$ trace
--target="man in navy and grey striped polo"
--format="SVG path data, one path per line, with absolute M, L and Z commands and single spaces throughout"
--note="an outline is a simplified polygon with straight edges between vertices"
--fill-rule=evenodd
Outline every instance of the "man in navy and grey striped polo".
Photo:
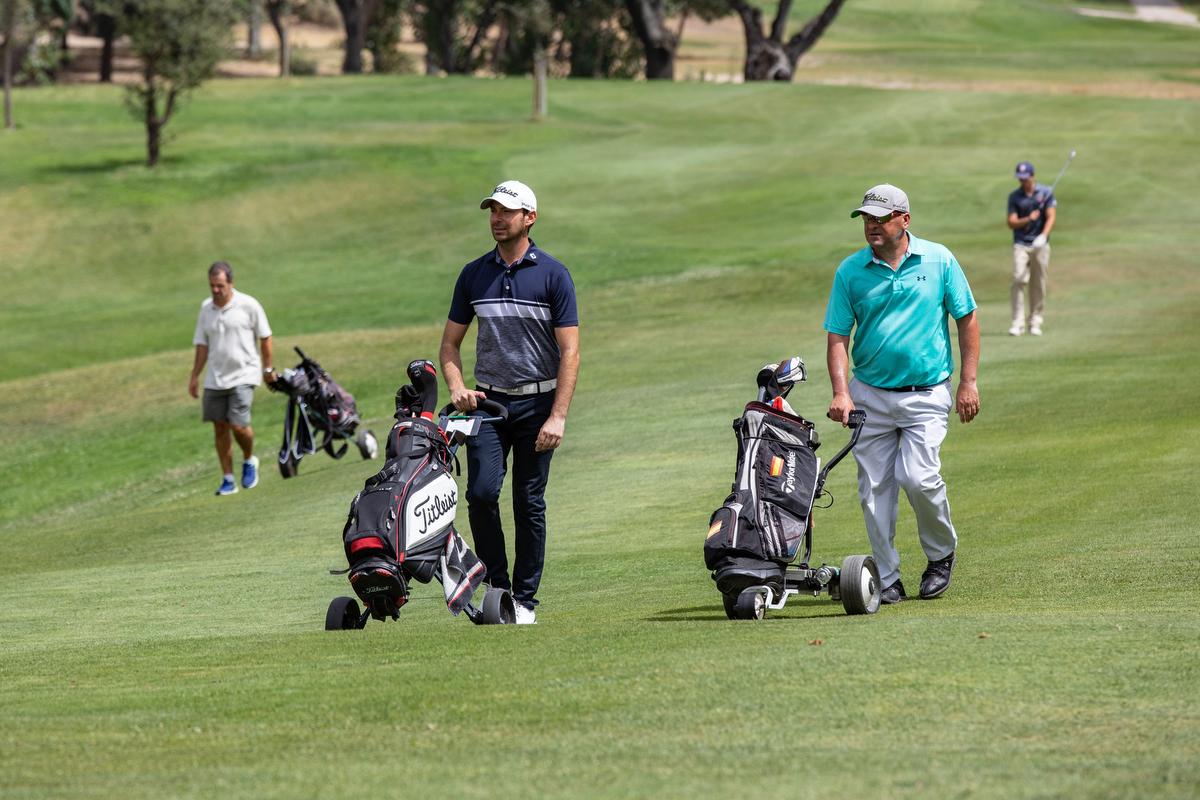
M 543 571 L 546 537 L 544 496 L 552 454 L 561 442 L 579 368 L 579 325 L 573 281 L 564 265 L 537 247 L 528 235 L 537 217 L 536 197 L 529 187 L 517 181 L 505 181 L 480 203 L 480 209 L 490 210 L 490 228 L 497 247 L 464 267 L 456 283 L 439 353 L 442 369 L 454 406 L 463 412 L 475 410 L 480 399 L 492 399 L 508 408 L 507 422 L 484 426 L 468 445 L 467 501 L 475 550 L 488 568 L 488 581 L 493 587 L 511 589 L 516 606 L 517 624 L 535 624 L 536 594 Z M 512 453 L 515 556 L 510 580 L 498 499 Z M 478 318 L 474 390 L 467 389 L 459 350 L 472 319 Z

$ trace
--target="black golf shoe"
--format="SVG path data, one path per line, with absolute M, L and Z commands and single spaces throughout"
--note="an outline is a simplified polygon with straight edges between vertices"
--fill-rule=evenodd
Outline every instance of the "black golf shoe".
M 901 581 L 897 580 L 892 584 L 881 591 L 880 600 L 882 604 L 895 604 L 907 599 L 904 587 Z
M 941 595 L 948 589 L 951 579 L 951 575 L 957 555 L 953 552 L 948 556 L 939 560 L 929 562 L 927 567 L 923 574 L 920 589 L 920 599 L 932 599 Z

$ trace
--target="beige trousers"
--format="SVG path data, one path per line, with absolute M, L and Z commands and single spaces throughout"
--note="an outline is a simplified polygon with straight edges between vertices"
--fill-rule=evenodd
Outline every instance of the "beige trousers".
M 1050 244 L 1035 248 L 1027 245 L 1013 244 L 1013 271 L 1011 292 L 1012 324 L 1017 327 L 1024 328 L 1028 320 L 1028 327 L 1041 327 L 1043 320 L 1046 279 L 1050 257 Z M 1029 297 L 1029 311 L 1027 319 L 1025 312 L 1024 295 L 1027 286 Z

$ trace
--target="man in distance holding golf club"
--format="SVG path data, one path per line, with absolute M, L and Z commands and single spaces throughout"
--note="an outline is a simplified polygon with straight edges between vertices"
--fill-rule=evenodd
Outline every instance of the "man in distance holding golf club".
M 517 181 L 504 181 L 479 206 L 490 212 L 490 230 L 497 247 L 464 267 L 455 286 L 438 356 L 453 403 L 459 411 L 472 412 L 484 398 L 499 402 L 509 410 L 506 422 L 485 426 L 468 445 L 467 495 L 469 516 L 476 552 L 488 568 L 488 582 L 494 587 L 512 590 L 518 624 L 535 624 L 536 595 L 542 575 L 547 534 L 544 497 L 552 454 L 561 443 L 579 368 L 579 326 L 574 285 L 565 266 L 537 247 L 528 234 L 537 218 L 537 200 L 530 187 Z M 511 451 L 513 475 L 512 495 L 515 529 L 515 557 L 510 581 L 498 500 Z M 460 347 L 472 320 L 478 318 L 474 390 L 465 387 Z
M 954 407 L 963 423 L 971 422 L 980 409 L 976 380 L 979 351 L 979 331 L 972 293 L 959 263 L 945 246 L 909 234 L 910 212 L 908 196 L 895 186 L 884 184 L 870 188 L 850 217 L 862 217 L 867 246 L 842 261 L 835 274 L 824 325 L 827 334 L 827 360 L 833 395 L 828 417 L 846 426 L 851 410 L 862 409 L 867 416 L 853 453 L 858 464 L 858 487 L 868 535 L 880 575 L 882 602 L 889 605 L 907 598 L 900 576 L 900 559 L 894 545 L 899 489 L 904 489 L 915 515 L 920 542 L 928 560 L 920 585 L 921 599 L 937 598 L 949 587 L 958 539 L 951 521 L 945 483 L 940 474 L 940 447 L 947 433 L 949 411 Z M 962 364 L 957 392 L 952 396 L 950 386 L 954 365 L 946 315 L 955 318 Z M 854 378 L 846 381 L 852 354 Z M 853 329 L 853 350 L 848 350 Z
M 1027 321 L 1029 334 L 1036 336 L 1042 335 L 1045 291 L 1050 255 L 1049 237 L 1055 225 L 1057 202 L 1052 188 L 1036 182 L 1034 167 L 1029 161 L 1017 163 L 1014 174 L 1021 185 L 1009 195 L 1007 223 L 1013 234 L 1013 270 L 1011 292 L 1012 321 L 1008 334 L 1019 337 L 1025 330 Z M 1028 287 L 1028 320 L 1024 305 L 1026 287 Z

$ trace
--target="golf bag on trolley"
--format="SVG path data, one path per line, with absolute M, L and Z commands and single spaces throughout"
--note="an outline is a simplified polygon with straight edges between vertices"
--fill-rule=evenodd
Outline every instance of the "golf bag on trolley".
M 283 437 L 278 459 L 281 474 L 285 479 L 297 475 L 299 462 L 304 456 L 322 449 L 335 460 L 344 456 L 352 439 L 364 460 L 373 459 L 379 450 L 375 434 L 369 430 L 359 430 L 361 419 L 358 414 L 354 397 L 334 380 L 318 363 L 296 347 L 302 361 L 294 368 L 284 370 L 268 388 L 287 394 L 288 402 L 285 414 Z M 317 445 L 314 430 L 323 437 Z M 340 441 L 341 447 L 334 446 Z
M 787 564 L 793 561 L 809 530 L 819 465 L 815 452 L 820 442 L 811 422 L 762 402 L 752 401 L 733 425 L 738 441 L 737 471 L 731 494 L 713 514 L 704 547 L 705 560 L 722 594 L 737 594 L 746 587 L 756 585 L 772 586 L 778 594 Z
M 409 581 L 441 583 L 449 610 L 456 616 L 464 610 L 475 623 L 513 623 L 515 608 L 509 592 L 492 588 L 484 595 L 483 609 L 476 609 L 469 603 L 486 576 L 486 566 L 470 549 L 454 526 L 458 496 L 454 472 L 457 465 L 455 450 L 467 438 L 457 436 L 452 424 L 455 420 L 472 435 L 485 420 L 480 417 L 450 420 L 451 406 L 442 412 L 441 424 L 433 422 L 437 393 L 436 368 L 427 360 L 410 362 L 407 373 L 411 381 L 397 393 L 396 422 L 388 436 L 384 468 L 366 480 L 363 489 L 353 498 L 342 534 L 349 582 L 367 610 L 360 616 L 354 598 L 337 598 L 330 607 L 326 629 L 362 628 L 369 617 L 379 620 L 398 619 L 399 609 L 409 601 Z M 498 408 L 502 416 L 507 411 L 496 403 L 480 404 L 485 412 Z M 448 425 L 456 439 L 446 434 Z
M 813 423 L 794 412 L 785 398 L 790 390 L 807 377 L 803 361 L 797 356 L 780 363 L 766 365 L 757 373 L 758 394 L 733 424 L 738 441 L 736 477 L 730 495 L 711 516 L 704 546 L 704 558 L 730 619 L 762 619 L 767 609 L 782 609 L 791 595 L 828 593 L 831 599 L 840 600 L 848 614 L 875 613 L 880 603 L 878 572 L 870 555 L 847 556 L 840 568 L 826 564 L 811 566 L 814 500 L 823 495 L 828 474 L 856 445 L 866 416 L 860 410 L 850 412 L 851 440 L 822 468 L 816 453 L 821 441 Z

